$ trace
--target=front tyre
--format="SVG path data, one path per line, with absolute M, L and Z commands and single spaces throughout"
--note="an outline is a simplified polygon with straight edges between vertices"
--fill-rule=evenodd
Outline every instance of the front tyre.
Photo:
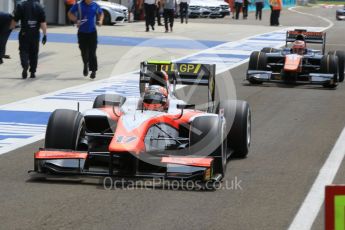
M 331 51 L 327 54 L 330 55 L 334 55 L 338 57 L 338 76 L 339 78 L 338 77 L 339 82 L 343 82 L 344 80 L 344 74 L 345 70 L 344 72 L 345 60 L 345 52 L 343 51 L 335 50 L 337 51 Z
M 64 109 L 56 109 L 51 115 L 48 122 L 45 138 L 45 149 L 58 149 L 77 150 L 79 143 L 80 135 L 82 131 L 84 121 L 83 117 L 81 113 L 77 111 Z
M 323 84 L 323 87 L 328 88 L 334 88 L 337 86 L 338 78 L 338 57 L 334 55 L 324 55 L 321 60 L 320 72 L 323 73 L 329 74 L 333 74 L 334 76 L 334 80 Z
M 202 116 L 194 118 L 192 122 L 190 128 L 190 154 L 206 153 L 214 158 L 213 170 L 213 174 L 221 174 L 222 177 L 224 177 L 226 171 L 227 159 L 227 150 L 225 128 L 225 123 L 217 116 Z
M 267 58 L 266 53 L 257 51 L 255 51 L 251 53 L 249 61 L 248 70 L 261 70 L 263 71 L 267 69 Z M 248 78 L 250 79 L 246 79 L 252 84 L 260 84 L 264 83 L 262 81 L 251 78 Z

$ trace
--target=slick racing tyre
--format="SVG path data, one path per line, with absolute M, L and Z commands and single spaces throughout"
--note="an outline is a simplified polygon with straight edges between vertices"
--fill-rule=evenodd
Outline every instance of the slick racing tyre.
M 116 104 L 117 102 L 120 105 L 124 104 L 127 98 L 120 95 L 114 94 L 103 94 L 98 96 L 97 96 L 94 101 L 93 108 L 102 108 L 106 106 L 112 106 Z
M 190 139 L 190 153 L 193 155 L 202 152 L 209 153 L 209 155 L 214 157 L 213 174 L 221 174 L 223 178 L 226 172 L 227 156 L 227 148 L 225 132 L 225 123 L 217 116 L 202 116 L 194 118 L 191 124 L 189 137 Z
M 53 112 L 50 117 L 48 122 L 45 139 L 45 149 L 59 149 L 78 150 L 79 138 L 82 131 L 84 121 L 83 117 L 81 113 L 77 111 L 64 109 L 58 109 Z
M 337 86 L 338 78 L 338 57 L 334 55 L 325 55 L 321 58 L 321 62 L 320 71 L 322 73 L 333 74 L 334 76 L 334 81 L 323 84 L 324 87 L 327 88 L 334 88 Z
M 239 158 L 245 158 L 249 152 L 251 141 L 251 111 L 248 103 L 245 101 L 225 100 L 227 101 L 221 101 L 217 109 L 217 113 L 224 116 L 226 122 L 227 148 L 233 150 L 232 157 Z
M 345 53 L 344 51 L 340 51 L 338 50 L 336 51 L 332 51 L 328 52 L 328 55 L 334 55 L 338 57 L 338 78 L 339 82 L 343 82 L 344 80 L 344 75 L 345 69 L 344 71 L 345 59 Z
M 248 70 L 266 70 L 267 60 L 266 53 L 257 51 L 253 51 L 250 56 Z M 250 79 L 247 80 L 252 84 L 262 84 L 262 82 L 252 78 Z
M 266 53 L 275 53 L 280 51 L 281 50 L 269 47 L 264 47 L 261 51 L 261 52 Z

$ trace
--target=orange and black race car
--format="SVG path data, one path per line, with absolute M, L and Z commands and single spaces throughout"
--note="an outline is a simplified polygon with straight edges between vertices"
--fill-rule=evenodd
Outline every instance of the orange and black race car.
M 167 179 L 199 180 L 205 182 L 221 180 L 225 174 L 227 161 L 230 156 L 245 158 L 249 151 L 251 139 L 251 112 L 247 102 L 233 100 L 215 101 L 215 65 L 176 63 L 155 61 L 155 62 L 142 62 L 140 74 L 140 98 L 127 98 L 120 95 L 112 94 L 99 95 L 94 101 L 93 108 L 82 113 L 73 110 L 59 109 L 53 112 L 49 119 L 45 139 L 45 146 L 34 154 L 34 173 L 41 175 L 60 175 L 110 176 L 128 178 L 150 178 L 155 177 Z M 189 104 L 177 98 L 175 89 L 177 84 L 186 85 L 204 85 L 208 90 L 208 96 L 206 110 L 196 110 L 193 104 Z
M 264 48 L 260 51 L 256 51 L 251 54 L 246 79 L 252 84 L 261 84 L 264 82 L 286 83 L 301 84 L 317 84 L 322 85 L 327 88 L 335 88 L 339 82 L 344 81 L 344 73 L 345 51 L 331 51 L 325 54 L 326 33 L 322 32 L 309 32 L 305 30 L 295 30 L 293 31 L 287 31 L 286 38 L 286 45 L 284 49 Z M 308 48 L 306 44 L 322 44 L 322 51 Z M 288 43 L 292 43 L 292 47 L 288 47 Z

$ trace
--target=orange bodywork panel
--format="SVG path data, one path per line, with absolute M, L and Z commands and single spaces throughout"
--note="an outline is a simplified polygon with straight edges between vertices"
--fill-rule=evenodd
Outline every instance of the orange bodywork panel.
M 81 152 L 76 152 L 58 151 L 52 151 L 42 150 L 44 151 L 39 151 L 35 153 L 35 159 L 86 159 L 87 157 L 87 153 Z
M 207 157 L 203 158 L 185 157 L 163 157 L 161 160 L 162 163 L 168 163 L 175 164 L 192 166 L 203 167 L 211 167 L 212 161 L 213 163 L 213 158 Z
M 290 54 L 292 55 L 286 55 L 285 60 L 284 67 L 284 71 L 291 72 L 300 72 L 301 70 L 301 66 L 302 56 L 300 55 L 294 54 Z
M 129 152 L 133 153 L 138 154 L 145 151 L 145 144 L 144 140 L 147 132 L 150 127 L 155 124 L 164 123 L 169 125 L 177 129 L 178 129 L 180 124 L 188 123 L 191 118 L 196 115 L 204 113 L 196 110 L 185 110 L 183 115 L 180 119 L 180 114 L 164 114 L 154 117 L 150 118 L 139 125 L 139 126 L 132 130 L 128 130 L 123 122 L 122 118 L 119 119 L 116 130 L 115 134 L 109 146 L 109 152 Z

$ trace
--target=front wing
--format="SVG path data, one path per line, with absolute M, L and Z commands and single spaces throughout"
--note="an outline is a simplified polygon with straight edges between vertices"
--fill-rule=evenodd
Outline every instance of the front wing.
M 110 176 L 128 178 L 160 178 L 178 180 L 178 179 L 189 180 L 200 180 L 205 182 L 210 181 L 218 181 L 221 179 L 220 175 L 213 175 L 213 167 L 214 157 L 202 157 L 174 156 L 161 154 L 160 156 L 155 156 L 155 160 L 161 162 L 164 166 L 164 171 L 160 170 L 160 172 L 140 172 L 136 170 L 131 173 L 125 173 L 122 171 L 118 170 L 113 166 L 113 162 L 120 158 L 122 154 L 115 154 L 107 152 L 82 152 L 63 150 L 42 149 L 34 154 L 34 170 L 28 172 L 37 174 L 52 175 L 79 176 L 101 176 L 105 177 Z M 108 166 L 100 168 L 89 168 L 90 162 L 96 157 L 102 157 L 108 160 Z M 141 160 L 136 157 L 137 162 Z
M 294 79 L 294 83 L 299 84 L 308 84 L 321 85 L 330 83 L 334 83 L 335 79 L 333 74 L 314 73 L 310 73 L 306 75 L 296 75 L 296 79 Z M 286 83 L 287 79 L 283 79 L 280 73 L 275 73 L 271 71 L 266 71 L 248 70 L 246 79 L 249 81 L 251 80 L 255 80 L 257 82 L 267 82 L 282 83 Z

